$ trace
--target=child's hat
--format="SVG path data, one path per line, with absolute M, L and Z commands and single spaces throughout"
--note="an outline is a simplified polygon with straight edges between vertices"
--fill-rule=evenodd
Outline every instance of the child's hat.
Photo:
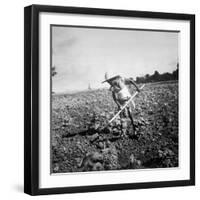
M 105 80 L 101 83 L 107 82 L 120 78 L 122 76 L 118 75 L 114 76 L 110 78 L 108 78 L 108 73 L 106 71 L 105 76 Z

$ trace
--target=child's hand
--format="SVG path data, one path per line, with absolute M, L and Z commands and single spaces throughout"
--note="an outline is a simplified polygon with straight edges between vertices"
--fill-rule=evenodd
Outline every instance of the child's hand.
M 137 88 L 137 92 L 140 92 L 140 90 L 141 89 Z
M 118 106 L 118 110 L 121 110 L 123 106 L 119 105 Z

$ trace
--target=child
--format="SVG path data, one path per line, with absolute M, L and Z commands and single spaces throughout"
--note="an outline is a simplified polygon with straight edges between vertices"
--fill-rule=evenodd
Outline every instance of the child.
M 118 75 L 111 78 L 108 78 L 108 76 L 106 72 L 105 77 L 106 80 L 102 82 L 102 83 L 106 82 L 110 84 L 110 90 L 112 91 L 112 95 L 114 100 L 117 105 L 119 110 L 122 108 L 131 97 L 131 95 L 127 86 L 127 85 L 131 85 L 131 84 L 135 86 L 138 92 L 140 92 L 139 88 L 138 87 L 133 80 L 134 79 L 128 78 L 124 78 Z M 125 107 L 124 112 L 121 112 L 120 116 L 122 128 L 122 134 L 126 136 L 125 132 L 126 132 L 123 121 L 123 116 L 126 117 L 128 116 L 130 119 L 133 127 L 134 135 L 135 133 L 135 127 L 133 119 L 132 112 L 130 104 L 128 104 L 126 108 Z M 133 106 L 135 109 L 135 104 L 133 100 L 132 101 Z

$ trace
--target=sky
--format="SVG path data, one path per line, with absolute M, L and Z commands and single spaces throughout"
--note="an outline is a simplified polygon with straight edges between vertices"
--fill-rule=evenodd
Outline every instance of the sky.
M 126 77 L 133 77 L 134 79 L 138 76 L 142 76 L 146 74 L 153 74 L 156 69 L 159 73 L 170 72 L 176 69 L 176 65 L 178 61 L 178 32 L 171 32 L 132 30 L 109 29 L 97 28 L 76 27 L 52 26 L 52 66 L 55 66 L 57 74 L 52 78 L 52 88 L 55 93 L 66 92 L 79 91 L 87 89 L 89 84 L 94 89 L 108 86 L 106 83 L 102 84 L 106 71 L 110 77 L 120 75 Z

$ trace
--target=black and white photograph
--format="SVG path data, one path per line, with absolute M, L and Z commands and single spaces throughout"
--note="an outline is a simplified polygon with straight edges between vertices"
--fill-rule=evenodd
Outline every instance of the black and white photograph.
M 24 39 L 25 50 L 24 55 L 24 108 L 25 118 L 24 135 L 24 192 L 31 195 L 90 192 L 169 187 L 195 185 L 195 15 L 183 13 L 172 13 L 78 7 L 62 6 L 32 5 L 25 8 Z
M 83 26 L 51 25 L 50 27 L 50 64 L 51 76 L 49 80 L 51 84 L 50 91 L 51 95 L 50 108 L 51 115 L 50 119 L 50 149 L 51 153 L 50 160 L 50 173 L 54 174 L 65 173 L 79 173 L 101 171 L 126 170 L 132 170 L 168 168 L 179 168 L 179 68 L 181 68 L 179 54 L 179 31 L 165 30 L 135 29 Z

